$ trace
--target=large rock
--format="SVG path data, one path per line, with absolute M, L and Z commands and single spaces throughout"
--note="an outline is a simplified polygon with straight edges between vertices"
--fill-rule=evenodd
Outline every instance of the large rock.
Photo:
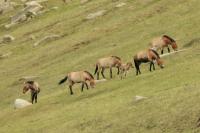
M 14 15 L 14 16 L 11 17 L 11 23 L 6 25 L 5 26 L 6 29 L 8 29 L 13 26 L 19 23 L 24 21 L 29 20 L 33 17 L 37 15 L 42 11 L 43 7 L 39 2 L 35 1 L 30 1 L 25 3 L 25 7 Z
M 24 108 L 31 105 L 33 104 L 25 100 L 21 99 L 16 99 L 14 103 L 14 108 L 17 109 Z

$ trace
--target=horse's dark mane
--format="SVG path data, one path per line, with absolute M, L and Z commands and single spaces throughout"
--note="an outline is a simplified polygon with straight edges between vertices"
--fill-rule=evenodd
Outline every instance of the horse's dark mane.
M 168 38 L 171 42 L 175 42 L 175 40 L 170 37 L 166 35 L 164 35 L 162 36 Z
M 115 59 L 121 60 L 121 58 L 117 56 L 110 56 L 115 58 L 117 58 Z
M 34 84 L 34 81 L 26 81 L 26 83 L 30 84 Z
M 92 77 L 94 79 L 93 75 L 87 71 L 83 71 L 86 73 L 89 75 L 91 76 L 89 77 Z
M 156 54 L 157 57 L 160 58 L 159 54 L 154 50 L 153 49 L 149 49 L 155 54 Z

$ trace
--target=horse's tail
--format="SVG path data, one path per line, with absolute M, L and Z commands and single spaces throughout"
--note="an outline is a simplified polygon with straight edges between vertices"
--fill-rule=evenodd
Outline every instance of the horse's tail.
M 58 83 L 59 85 L 65 82 L 68 78 L 68 76 L 64 77 L 61 81 L 60 79 L 60 82 Z
M 94 75 L 97 73 L 98 69 L 98 64 L 96 64 L 96 66 L 95 70 Z

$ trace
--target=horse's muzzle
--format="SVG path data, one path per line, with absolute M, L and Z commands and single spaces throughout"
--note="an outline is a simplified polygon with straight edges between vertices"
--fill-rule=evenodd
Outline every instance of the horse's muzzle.
M 159 66 L 161 67 L 162 70 L 164 67 L 164 65 Z

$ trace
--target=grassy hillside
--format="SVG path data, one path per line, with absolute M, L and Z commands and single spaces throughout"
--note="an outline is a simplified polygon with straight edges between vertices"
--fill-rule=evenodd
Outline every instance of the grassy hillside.
M 15 26 L 9 30 L 5 30 L 1 24 L 7 23 L 10 15 L 14 14 L 14 11 L 3 16 L 0 16 L 0 36 L 7 34 L 13 35 L 16 39 L 15 41 L 6 45 L 0 47 L 0 54 L 12 52 L 11 56 L 4 59 L 0 59 L 0 100 L 0 133 L 20 132 L 39 133 L 45 132 L 52 133 L 56 132 L 63 133 L 117 133 L 198 133 L 200 130 L 197 126 L 197 121 L 200 117 L 200 65 L 199 61 L 200 57 L 200 28 L 199 24 L 200 20 L 199 16 L 200 0 L 139 0 L 92 0 L 85 4 L 80 4 L 80 0 L 75 0 L 69 4 L 65 5 L 60 1 L 50 0 L 44 6 L 48 8 L 55 6 L 59 6 L 58 10 L 49 12 L 36 17 L 32 20 Z M 175 38 L 180 49 L 188 48 L 189 50 L 163 58 L 166 67 L 163 69 L 156 67 L 156 71 L 150 73 L 148 63 L 141 66 L 142 75 L 135 77 L 135 70 L 131 70 L 126 79 L 121 80 L 115 74 L 113 79 L 103 83 L 97 84 L 95 88 L 81 93 L 79 84 L 74 86 L 74 95 L 70 96 L 67 84 L 58 86 L 58 81 L 71 71 L 82 70 L 87 70 L 93 73 L 95 63 L 98 58 L 110 55 L 116 55 L 121 57 L 125 61 L 131 61 L 134 54 L 138 51 L 146 49 L 151 39 L 162 34 L 166 34 Z M 26 108 L 17 110 L 13 110 L 13 103 L 16 98 L 30 99 L 30 94 L 22 95 L 22 84 L 19 80 L 22 76 L 35 75 L 40 76 L 37 80 L 41 86 L 38 103 Z M 36 47 L 32 45 L 44 36 L 52 34 L 57 34 L 62 36 L 60 39 L 42 44 Z M 99 11 L 100 10 L 107 10 L 106 14 L 97 18 L 90 20 L 85 19 L 88 14 Z M 139 102 L 133 101 L 136 94 L 149 98 Z M 120 2 L 124 2 L 127 4 L 120 8 L 114 7 Z M 31 40 L 29 36 L 35 36 L 37 40 Z

